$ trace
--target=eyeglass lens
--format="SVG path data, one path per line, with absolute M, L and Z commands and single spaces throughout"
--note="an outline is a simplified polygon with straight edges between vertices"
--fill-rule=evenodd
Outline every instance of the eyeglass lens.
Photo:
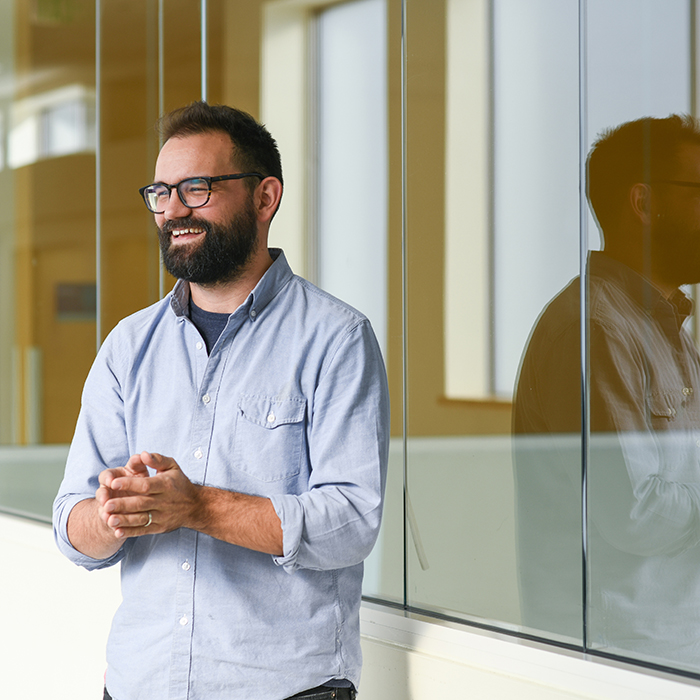
M 190 178 L 182 181 L 176 186 L 181 200 L 187 208 L 195 208 L 200 207 L 206 204 L 208 200 L 210 191 L 207 181 L 202 178 Z M 154 184 L 144 190 L 144 196 L 149 209 L 153 212 L 162 213 L 166 209 L 170 196 L 170 192 L 171 188 L 162 184 Z

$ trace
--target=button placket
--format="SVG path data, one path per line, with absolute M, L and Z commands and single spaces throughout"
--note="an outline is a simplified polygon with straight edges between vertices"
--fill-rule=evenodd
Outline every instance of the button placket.
M 175 587 L 173 630 L 172 651 L 173 665 L 171 669 L 171 682 L 182 688 L 186 688 L 191 655 L 192 651 L 194 610 L 194 596 L 195 578 L 192 572 L 188 573 L 186 567 L 190 566 L 193 570 L 196 554 L 197 535 L 194 531 L 181 528 L 178 539 L 178 550 L 176 555 L 180 570 L 177 575 L 178 580 Z

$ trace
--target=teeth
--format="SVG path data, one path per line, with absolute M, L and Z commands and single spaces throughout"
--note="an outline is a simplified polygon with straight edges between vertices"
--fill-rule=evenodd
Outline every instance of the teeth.
M 180 235 L 191 234 L 199 234 L 203 233 L 203 230 L 198 228 L 190 228 L 186 229 L 173 230 L 171 233 L 173 237 L 179 237 Z

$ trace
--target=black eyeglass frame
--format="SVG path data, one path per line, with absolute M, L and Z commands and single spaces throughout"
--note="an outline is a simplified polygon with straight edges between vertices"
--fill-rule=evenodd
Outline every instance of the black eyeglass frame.
M 689 187 L 693 187 L 700 188 L 700 182 L 683 181 L 673 180 L 651 180 L 648 184 L 673 184 L 681 186 Z
M 257 177 L 262 180 L 268 177 L 256 172 L 248 172 L 211 177 L 203 176 L 198 176 L 187 178 L 173 185 L 161 182 L 152 183 L 139 189 L 139 192 L 143 199 L 149 211 L 156 214 L 162 214 L 166 210 L 158 211 L 152 209 L 148 202 L 146 191 L 150 188 L 156 186 L 161 186 L 167 188 L 170 198 L 173 189 L 175 189 L 182 204 L 189 209 L 193 209 L 203 207 L 209 202 L 212 191 L 211 187 L 213 182 L 238 179 L 249 177 Z M 181 184 L 194 180 L 201 180 L 206 182 L 208 188 L 206 200 L 202 204 L 198 204 L 193 206 L 184 201 L 184 197 L 180 189 Z

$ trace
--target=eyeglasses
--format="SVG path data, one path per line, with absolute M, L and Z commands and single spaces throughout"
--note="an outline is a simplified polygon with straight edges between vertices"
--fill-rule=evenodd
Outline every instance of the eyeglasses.
M 250 172 L 210 177 L 196 177 L 184 179 L 175 185 L 171 185 L 164 183 L 155 183 L 139 189 L 141 195 L 148 209 L 152 212 L 158 214 L 163 214 L 170 199 L 172 190 L 176 189 L 179 198 L 183 205 L 190 209 L 198 208 L 207 204 L 212 192 L 211 187 L 214 182 L 252 177 L 256 177 L 262 180 L 265 176 L 256 172 Z
M 681 181 L 671 180 L 651 180 L 650 184 L 660 183 L 661 184 L 673 184 L 681 186 L 689 187 L 693 187 L 700 188 L 700 182 Z

